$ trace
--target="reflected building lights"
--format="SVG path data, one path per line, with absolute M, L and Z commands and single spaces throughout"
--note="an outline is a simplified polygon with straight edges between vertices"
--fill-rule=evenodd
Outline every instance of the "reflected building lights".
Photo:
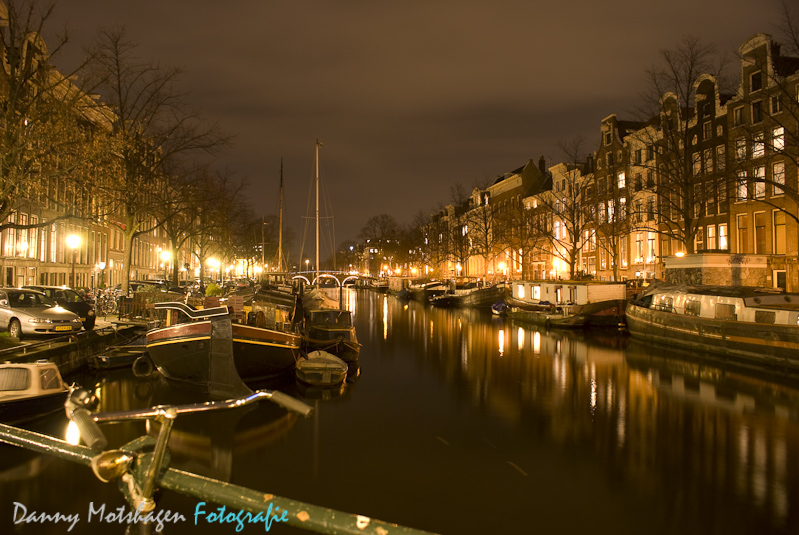
M 468 345 L 466 337 L 466 333 L 462 333 L 461 338 L 461 364 L 463 371 L 468 371 Z
M 384 295 L 383 300 L 383 340 L 387 340 L 388 336 L 388 299 Z
M 519 352 L 522 352 L 524 348 L 525 334 L 523 328 L 519 327 L 517 332 L 517 336 L 518 348 Z
M 499 352 L 499 356 L 502 357 L 504 353 L 505 341 L 505 334 L 504 329 L 500 329 L 498 335 Z
M 536 355 L 540 355 L 541 351 L 541 337 L 540 332 L 536 331 L 533 334 L 533 353 Z

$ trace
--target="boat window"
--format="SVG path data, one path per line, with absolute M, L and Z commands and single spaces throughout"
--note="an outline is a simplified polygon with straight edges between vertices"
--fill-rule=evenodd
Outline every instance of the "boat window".
M 662 311 L 667 312 L 673 312 L 673 297 L 669 296 L 659 296 L 655 302 L 652 308 Z
M 717 303 L 715 309 L 715 318 L 725 320 L 737 320 L 737 316 L 735 312 L 735 304 L 729 304 Z
M 687 315 L 699 316 L 701 309 L 701 301 L 695 300 L 686 300 L 684 307 L 684 313 Z
M 773 324 L 775 323 L 776 313 L 773 311 L 755 310 L 755 323 Z
M 59 389 L 61 388 L 61 383 L 56 368 L 46 368 L 41 370 L 40 371 L 40 381 L 42 390 Z
M 0 391 L 20 391 L 27 390 L 30 386 L 30 374 L 28 369 L 24 368 L 5 368 L 0 371 Z

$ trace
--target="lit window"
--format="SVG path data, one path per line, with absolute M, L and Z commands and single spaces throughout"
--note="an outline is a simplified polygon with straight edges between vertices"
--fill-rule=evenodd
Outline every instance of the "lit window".
M 780 195 L 784 194 L 784 190 L 781 186 L 785 186 L 785 167 L 784 162 L 775 162 L 772 167 L 772 180 L 774 184 L 774 195 Z
M 725 223 L 719 225 L 719 249 L 724 250 L 728 250 L 727 228 L 727 224 Z
M 780 151 L 784 150 L 785 145 L 784 130 L 785 129 L 781 126 L 772 129 L 772 146 L 774 151 Z
M 746 157 L 746 142 L 744 138 L 740 138 L 735 141 L 735 154 L 737 160 L 744 160 Z
M 748 187 L 746 171 L 738 171 L 737 188 L 737 200 L 741 201 L 747 199 L 748 195 Z
M 763 156 L 765 152 L 764 136 L 762 132 L 760 133 L 756 133 L 753 138 L 753 158 L 758 158 Z
M 765 166 L 759 166 L 754 168 L 754 197 L 760 199 L 765 197 Z

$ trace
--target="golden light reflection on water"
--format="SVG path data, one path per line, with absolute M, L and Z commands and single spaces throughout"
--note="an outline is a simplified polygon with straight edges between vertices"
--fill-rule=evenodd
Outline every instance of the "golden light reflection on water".
M 383 338 L 385 341 L 388 337 L 389 327 L 388 304 L 388 296 L 383 296 Z
M 320 404 L 322 421 L 331 428 L 346 429 L 352 412 L 365 411 L 370 415 L 408 414 L 408 407 L 437 407 L 429 428 L 419 425 L 418 413 L 383 421 L 378 417 L 370 420 L 369 433 L 384 436 L 401 433 L 435 443 L 434 454 L 428 459 L 421 447 L 412 461 L 420 466 L 435 466 L 435 483 L 455 501 L 474 493 L 465 480 L 448 486 L 442 481 L 456 479 L 466 458 L 487 477 L 496 460 L 519 467 L 529 477 L 502 480 L 492 488 L 510 488 L 525 496 L 548 491 L 568 492 L 556 482 L 533 477 L 537 467 L 557 462 L 566 450 L 580 470 L 599 475 L 581 479 L 586 495 L 599 495 L 609 487 L 636 498 L 623 504 L 653 514 L 650 523 L 667 519 L 674 533 L 687 526 L 725 526 L 713 532 L 728 535 L 755 533 L 799 533 L 799 517 L 795 513 L 799 492 L 799 389 L 761 381 L 687 358 L 680 361 L 671 350 L 655 353 L 628 345 L 624 338 L 545 330 L 468 311 L 437 309 L 362 292 L 356 325 L 369 365 L 353 390 L 359 395 L 338 398 L 335 412 Z M 376 441 L 372 453 L 356 452 L 359 460 L 365 456 L 395 486 L 409 476 L 406 470 L 386 460 L 397 456 L 392 441 Z M 286 446 L 272 472 L 286 464 L 292 475 L 307 459 L 307 452 L 289 441 L 304 442 L 306 435 L 286 433 L 271 448 Z M 134 382 L 111 383 L 103 389 L 105 410 L 125 410 L 139 390 Z M 348 440 L 347 433 L 327 434 L 324 450 L 340 454 Z M 259 465 L 276 450 L 265 449 L 247 469 L 265 479 L 275 475 Z M 435 435 L 445 438 L 457 466 L 449 472 Z M 17 495 L 20 483 L 0 480 L 0 495 Z M 339 492 L 342 478 L 336 475 L 321 484 L 326 492 Z M 646 531 L 626 517 L 614 529 L 632 532 Z M 470 533 L 468 524 L 455 525 L 456 518 L 441 532 Z M 111 441 L 121 445 L 142 433 L 135 429 Z M 492 446 L 474 452 L 456 437 Z M 484 504 L 488 509 L 509 498 L 500 491 Z M 411 496 L 417 488 L 401 488 L 396 496 Z M 389 349 L 394 359 L 371 359 Z M 363 407 L 364 397 L 376 405 L 373 413 Z M 497 528 L 480 533 L 510 533 L 514 530 Z M 528 502 L 531 512 L 540 515 L 547 512 Z M 310 424 L 299 421 L 297 428 L 308 433 Z M 45 486 L 38 482 L 31 492 L 44 493 Z M 513 457 L 493 458 L 499 452 L 513 452 Z M 408 388 L 407 371 L 413 372 L 412 388 Z M 398 497 L 397 508 L 412 506 Z M 420 527 L 434 526 L 434 520 L 420 522 Z M 105 426 L 111 434 L 118 426 Z M 577 513 L 581 505 L 570 504 Z

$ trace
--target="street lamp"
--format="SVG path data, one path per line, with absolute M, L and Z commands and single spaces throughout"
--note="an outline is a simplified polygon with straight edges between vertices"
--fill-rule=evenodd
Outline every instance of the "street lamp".
M 106 267 L 106 263 L 102 261 L 97 264 L 99 275 L 99 279 L 97 287 L 102 289 L 103 285 L 104 275 L 104 271 Z
M 66 244 L 72 251 L 71 276 L 71 283 L 70 285 L 73 289 L 75 286 L 75 265 L 76 261 L 77 251 L 81 243 L 81 239 L 79 235 L 72 234 L 66 237 Z
M 168 264 L 171 258 L 171 252 L 167 250 L 163 250 L 161 253 L 161 260 L 163 261 L 164 267 L 164 279 L 168 281 L 167 271 L 168 273 Z

